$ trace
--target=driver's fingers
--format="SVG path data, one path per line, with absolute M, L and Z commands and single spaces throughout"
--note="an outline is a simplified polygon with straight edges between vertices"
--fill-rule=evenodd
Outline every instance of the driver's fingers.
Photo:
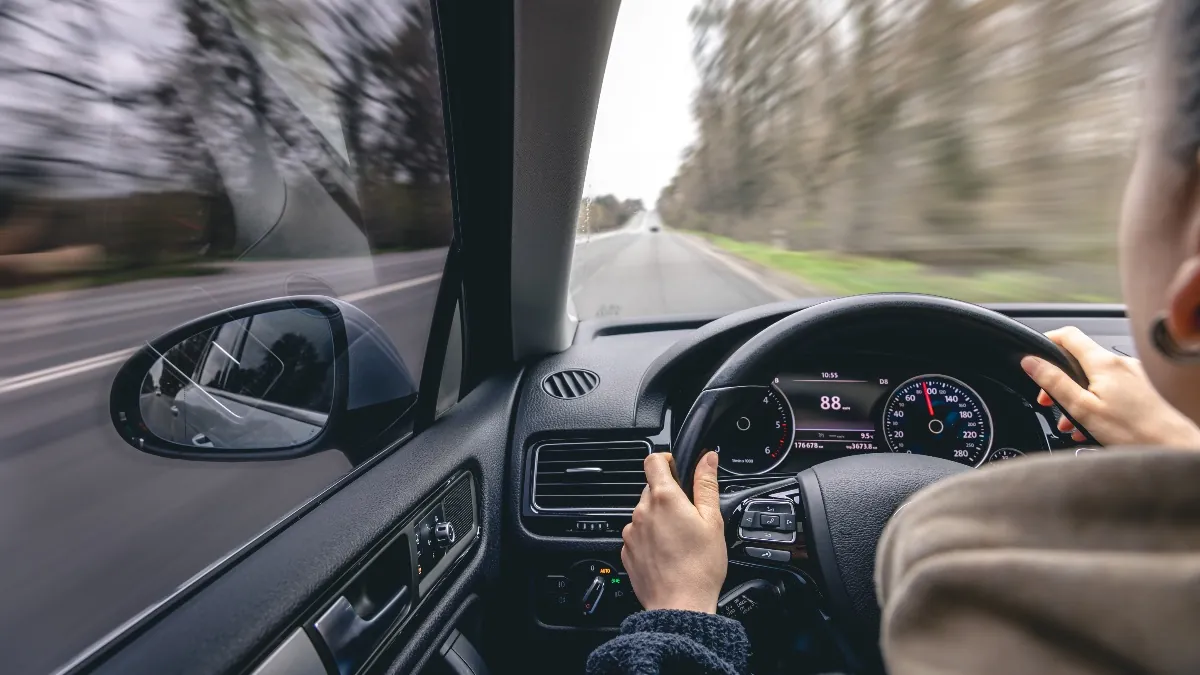
M 651 491 L 665 490 L 673 487 L 678 490 L 678 485 L 675 480 L 668 459 L 670 455 L 666 453 L 654 453 L 647 456 L 644 465 L 648 486 Z
M 1073 431 L 1075 429 L 1074 425 L 1068 417 L 1064 416 L 1059 419 L 1059 420 L 1056 426 L 1060 432 L 1064 432 L 1064 433 Z
M 705 520 L 713 524 L 720 524 L 724 521 L 721 514 L 719 489 L 717 474 L 718 455 L 714 452 L 709 452 L 702 457 L 695 471 L 693 493 L 693 499 L 696 509 Z
M 1037 396 L 1037 400 L 1038 404 L 1044 407 L 1048 407 L 1052 406 L 1054 402 L 1044 389 L 1039 389 L 1039 392 Z
M 1076 327 L 1070 326 L 1045 333 L 1048 338 L 1071 353 L 1085 370 L 1089 372 L 1104 364 L 1099 360 L 1111 356 L 1110 352 L 1101 346 Z
M 1021 365 L 1030 378 L 1044 390 L 1049 396 L 1075 414 L 1081 401 L 1092 394 L 1081 387 L 1059 368 L 1042 359 L 1032 356 L 1027 356 L 1021 360 Z

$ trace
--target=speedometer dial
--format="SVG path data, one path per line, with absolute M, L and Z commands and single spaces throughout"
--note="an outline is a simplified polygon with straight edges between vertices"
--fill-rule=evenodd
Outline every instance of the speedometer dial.
M 884 408 L 883 424 L 885 437 L 891 451 L 896 452 L 934 456 L 972 466 L 979 466 L 987 455 L 992 443 L 992 422 L 990 413 L 977 393 L 961 381 L 942 375 L 924 375 L 906 381 L 894 391 Z
M 725 414 L 710 433 L 708 445 L 718 453 L 720 468 L 736 475 L 751 475 L 765 473 L 777 467 L 786 457 L 790 449 L 794 435 L 792 409 L 784 397 L 775 387 L 768 387 L 760 394 L 755 394 Z

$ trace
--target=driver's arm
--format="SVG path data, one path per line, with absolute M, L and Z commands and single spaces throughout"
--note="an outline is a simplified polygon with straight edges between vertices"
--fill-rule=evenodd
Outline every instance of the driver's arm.
M 1200 479 L 1200 454 L 1167 450 L 1135 449 L 1076 456 L 1029 458 L 962 474 L 925 488 L 893 516 L 878 544 L 875 573 L 876 591 L 882 610 L 881 645 L 889 675 L 1050 673 L 1088 675 L 1127 673 L 1200 673 L 1200 644 L 1195 635 L 1200 619 Z
M 624 620 L 620 635 L 593 651 L 587 662 L 588 675 L 656 675 L 664 671 L 743 675 L 747 672 L 749 644 L 741 623 L 715 614 L 719 594 L 727 569 L 727 556 L 717 481 L 717 455 L 709 453 L 696 469 L 694 486 L 695 504 L 689 501 L 674 478 L 669 454 L 650 454 L 645 463 L 648 484 L 633 514 L 632 523 L 623 530 L 624 545 L 621 556 L 638 599 L 647 610 Z
M 1047 337 L 1077 358 L 1089 381 L 1088 389 L 1082 388 L 1056 366 L 1035 357 L 1026 357 L 1021 364 L 1030 377 L 1042 388 L 1037 401 L 1046 407 L 1056 401 L 1100 443 L 1107 446 L 1140 446 L 1200 449 L 1200 428 L 1161 397 L 1153 387 L 1138 360 L 1109 352 L 1074 326 L 1046 333 Z M 1087 440 L 1064 416 L 1058 424 L 1060 431 L 1071 432 L 1077 442 Z

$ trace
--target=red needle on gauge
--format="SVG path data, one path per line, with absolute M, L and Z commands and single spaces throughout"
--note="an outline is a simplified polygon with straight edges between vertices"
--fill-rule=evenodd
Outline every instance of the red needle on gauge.
M 928 411 L 931 417 L 935 415 L 928 388 L 925 382 L 921 382 L 924 395 L 927 405 Z

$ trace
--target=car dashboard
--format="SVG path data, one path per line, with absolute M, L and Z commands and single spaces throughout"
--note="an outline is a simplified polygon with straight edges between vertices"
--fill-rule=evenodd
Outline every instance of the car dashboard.
M 720 364 L 756 333 L 807 304 L 796 302 L 752 309 L 730 316 L 583 322 L 570 349 L 528 365 L 513 425 L 511 473 L 520 477 L 506 514 L 525 560 L 518 602 L 535 637 L 555 636 L 554 651 L 586 651 L 611 635 L 622 619 L 640 608 L 620 563 L 621 533 L 645 486 L 641 463 L 648 452 L 667 452 L 694 400 Z M 923 336 L 917 345 L 881 331 L 868 331 L 850 340 L 844 336 L 781 360 L 772 378 L 723 414 L 705 447 L 718 452 L 720 489 L 727 494 L 789 478 L 818 463 L 855 454 L 893 452 L 933 453 L 974 468 L 1044 453 L 1074 452 L 1083 446 L 1055 428 L 1062 411 L 1036 403 L 1038 389 L 1014 363 L 992 360 L 987 350 L 960 343 L 937 344 L 937 336 Z M 1124 355 L 1135 354 L 1122 308 L 1113 306 L 1004 306 L 993 308 L 1040 332 L 1075 324 L 1104 347 Z M 771 550 L 752 547 L 753 541 L 731 545 L 729 585 L 773 574 L 777 584 L 806 585 L 804 538 L 793 532 L 758 533 L 780 545 Z M 788 564 L 767 569 L 754 558 L 769 555 Z M 785 491 L 773 496 L 776 506 L 799 498 Z M 801 515 L 788 505 L 781 514 L 784 522 Z M 837 664 L 806 652 L 813 663 Z

